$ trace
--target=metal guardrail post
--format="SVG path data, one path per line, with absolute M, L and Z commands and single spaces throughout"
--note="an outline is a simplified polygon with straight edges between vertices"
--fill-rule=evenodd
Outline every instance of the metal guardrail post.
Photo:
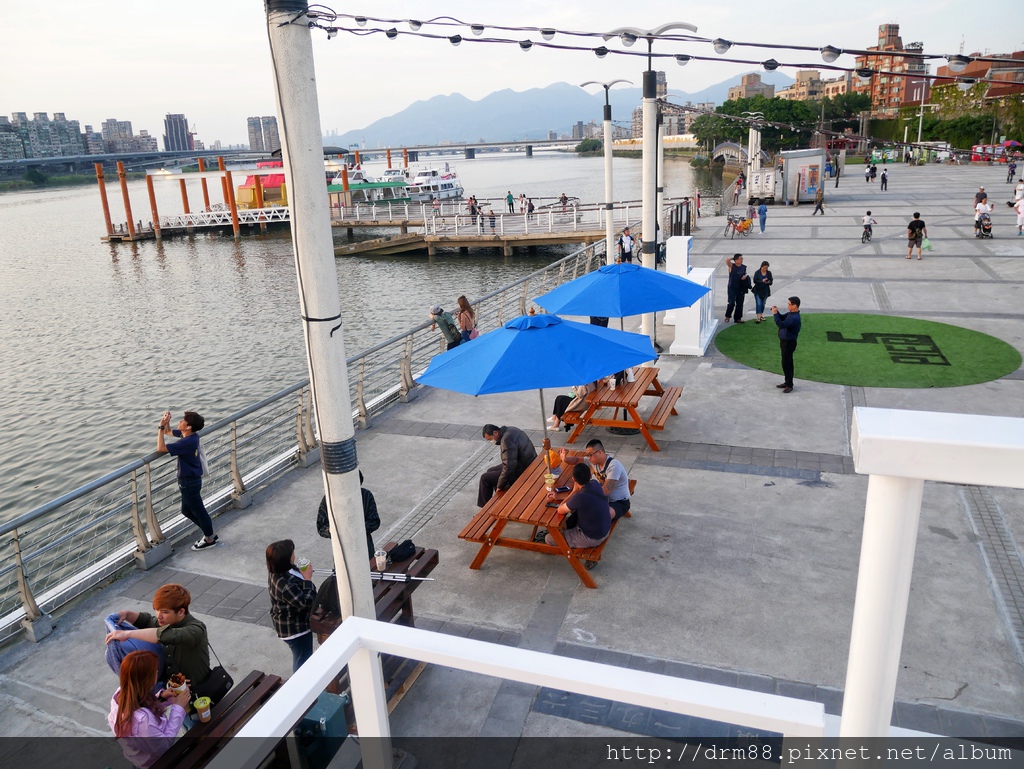
M 25 572 L 20 546 L 18 531 L 14 529 L 12 541 L 14 552 L 19 596 L 26 614 L 26 620 L 32 622 L 42 617 L 42 613 L 35 601 L 28 584 L 27 576 Z
M 403 348 L 400 360 L 400 383 L 399 387 L 400 399 L 403 402 L 408 402 L 410 394 L 416 386 L 412 373 L 413 334 L 409 334 L 403 344 Z
M 153 504 L 152 489 L 152 478 L 151 465 L 148 461 L 145 465 L 145 499 L 144 506 L 146 518 L 146 523 L 151 543 L 155 545 L 163 543 L 166 538 L 162 531 L 156 516 Z
M 310 448 L 309 444 L 306 439 L 306 434 L 304 422 L 305 400 L 305 388 L 301 388 L 298 394 L 298 409 L 296 413 L 296 435 L 300 460 L 303 460 Z
M 313 426 L 313 412 L 312 393 L 308 386 L 301 389 L 308 397 L 308 405 L 304 410 L 304 420 L 306 435 L 306 444 L 312 448 L 316 448 L 318 443 Z
M 230 469 L 235 492 L 235 497 L 239 499 L 243 496 L 246 491 L 239 467 L 237 437 L 238 430 L 237 421 L 232 421 L 231 426 L 230 465 Z
M 144 552 L 151 548 L 144 531 L 139 509 L 139 500 L 137 470 L 133 470 L 131 474 L 131 522 L 132 530 L 136 540 L 137 547 L 140 552 Z
M 364 395 L 365 383 L 365 377 L 366 359 L 364 356 L 360 361 L 356 392 L 356 404 L 358 416 L 357 420 L 360 429 L 367 429 L 369 426 L 369 418 Z

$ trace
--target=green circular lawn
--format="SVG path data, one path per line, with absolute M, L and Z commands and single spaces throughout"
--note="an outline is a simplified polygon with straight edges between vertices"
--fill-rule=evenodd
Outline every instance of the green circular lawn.
M 802 316 L 802 326 L 795 355 L 796 379 L 857 386 L 903 388 L 952 387 L 991 381 L 1017 370 L 1023 362 L 1020 353 L 1007 343 L 986 334 L 942 323 L 901 317 L 853 314 L 808 313 Z M 731 325 L 716 336 L 716 345 L 723 354 L 750 367 L 782 374 L 776 324 L 767 314 L 761 325 L 749 320 L 739 326 Z

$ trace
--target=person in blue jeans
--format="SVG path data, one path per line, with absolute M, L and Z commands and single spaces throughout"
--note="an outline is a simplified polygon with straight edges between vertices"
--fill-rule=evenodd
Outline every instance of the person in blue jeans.
M 770 296 L 771 292 L 770 288 L 773 283 L 773 277 L 769 267 L 769 262 L 763 261 L 758 269 L 753 276 L 753 292 L 755 299 L 755 310 L 757 318 L 756 323 L 761 323 L 764 319 L 764 311 L 767 298 Z
M 194 551 L 215 547 L 219 538 L 214 532 L 212 521 L 204 505 L 201 495 L 204 462 L 198 433 L 205 425 L 204 417 L 195 412 L 186 410 L 176 429 L 170 429 L 171 415 L 169 411 L 164 413 L 160 422 L 157 443 L 157 453 L 170 453 L 178 459 L 177 477 L 181 498 L 181 514 L 197 525 L 204 535 L 191 546 Z M 168 434 L 180 439 L 169 444 L 164 440 Z
M 760 231 L 763 235 L 765 231 L 765 227 L 768 210 L 763 199 L 757 209 L 757 213 L 759 218 Z

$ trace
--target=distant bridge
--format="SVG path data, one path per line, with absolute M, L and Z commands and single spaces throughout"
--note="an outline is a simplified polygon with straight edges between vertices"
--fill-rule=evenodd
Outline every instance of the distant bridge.
M 748 162 L 748 156 L 746 148 L 742 145 L 735 142 L 728 141 L 719 144 L 711 151 L 711 158 L 713 162 L 719 160 L 719 158 L 744 165 Z M 762 163 L 767 163 L 771 160 L 769 154 L 762 149 L 761 154 Z

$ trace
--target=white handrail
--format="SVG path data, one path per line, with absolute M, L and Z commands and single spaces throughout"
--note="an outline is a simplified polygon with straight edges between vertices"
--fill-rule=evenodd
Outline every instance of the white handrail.
M 357 677 L 368 681 L 376 677 L 363 675 L 368 664 L 380 666 L 378 654 L 390 654 L 493 677 L 547 687 L 779 733 L 786 737 L 818 738 L 825 735 L 824 705 L 814 702 L 668 676 L 432 632 L 350 616 L 317 650 L 309 662 L 301 667 L 250 720 L 210 765 L 211 769 L 257 765 L 277 740 L 286 736 L 325 688 L 348 664 L 351 676 L 353 704 L 360 737 L 390 737 L 384 692 L 357 685 Z M 362 750 L 377 751 L 377 740 L 364 740 Z M 374 756 L 364 755 L 364 765 L 373 766 Z

